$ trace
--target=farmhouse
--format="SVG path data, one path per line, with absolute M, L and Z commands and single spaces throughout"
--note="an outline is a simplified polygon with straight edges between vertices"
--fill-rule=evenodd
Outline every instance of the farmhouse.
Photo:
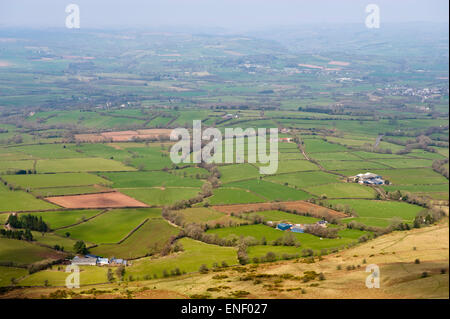
M 97 258 L 97 264 L 100 265 L 108 265 L 109 263 L 109 262 L 108 258 L 103 258 L 99 257 L 101 258 Z
M 279 138 L 280 143 L 281 142 L 285 142 L 289 143 L 292 142 L 292 138 L 288 137 L 284 137 L 286 138 Z
M 368 172 L 364 174 L 356 174 L 358 175 L 352 177 L 354 181 L 360 184 L 373 185 L 382 185 L 385 183 L 381 176 L 373 173 Z
M 123 259 L 117 259 L 113 257 L 110 261 L 110 265 L 122 265 L 126 266 L 127 265 L 127 261 Z
M 75 256 L 72 260 L 72 265 L 86 265 L 95 266 L 97 263 L 97 258 L 89 257 L 81 257 Z
M 125 265 L 127 264 L 126 260 L 118 259 L 114 259 L 114 258 L 110 260 L 107 258 L 103 258 L 103 257 L 90 254 L 88 254 L 83 257 L 79 257 L 77 256 L 72 259 L 72 264 L 77 265 L 88 265 L 95 266 L 114 265 Z

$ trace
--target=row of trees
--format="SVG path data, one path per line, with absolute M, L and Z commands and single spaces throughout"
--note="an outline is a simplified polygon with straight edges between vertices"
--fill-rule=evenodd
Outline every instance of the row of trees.
M 21 240 L 32 241 L 33 239 L 33 237 L 31 231 L 28 229 L 24 230 L 26 231 L 20 230 L 10 230 L 0 229 L 0 235 L 3 237 L 11 239 Z
M 437 160 L 433 161 L 432 168 L 434 171 L 442 175 L 448 179 L 449 179 L 449 172 L 447 167 L 445 166 L 449 164 L 449 159 L 444 159 L 442 160 Z

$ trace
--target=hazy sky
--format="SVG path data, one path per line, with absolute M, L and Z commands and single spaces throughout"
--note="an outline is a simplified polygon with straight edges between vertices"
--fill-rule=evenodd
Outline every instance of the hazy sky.
M 131 27 L 192 26 L 222 27 L 235 29 L 242 28 L 250 29 L 273 26 L 294 25 L 299 25 L 307 23 L 364 23 L 366 15 L 365 10 L 366 5 L 372 3 L 377 4 L 380 8 L 381 23 L 412 22 L 422 21 L 431 22 L 448 22 L 448 0 L 284 0 L 0 0 L 0 26 L 64 27 L 66 18 L 65 7 L 72 2 L 80 6 L 80 22 L 81 28 Z

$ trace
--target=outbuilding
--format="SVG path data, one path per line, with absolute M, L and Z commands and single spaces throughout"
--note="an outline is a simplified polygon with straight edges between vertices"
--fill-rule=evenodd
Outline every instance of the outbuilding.
M 289 229 L 293 226 L 292 225 L 285 223 L 279 223 L 277 226 L 277 228 L 284 231 Z

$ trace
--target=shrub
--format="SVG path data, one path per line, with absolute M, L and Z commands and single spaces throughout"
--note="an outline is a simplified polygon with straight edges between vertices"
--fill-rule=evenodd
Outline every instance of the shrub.
M 203 274 L 208 273 L 209 269 L 208 268 L 205 264 L 202 264 L 199 268 L 199 272 Z

